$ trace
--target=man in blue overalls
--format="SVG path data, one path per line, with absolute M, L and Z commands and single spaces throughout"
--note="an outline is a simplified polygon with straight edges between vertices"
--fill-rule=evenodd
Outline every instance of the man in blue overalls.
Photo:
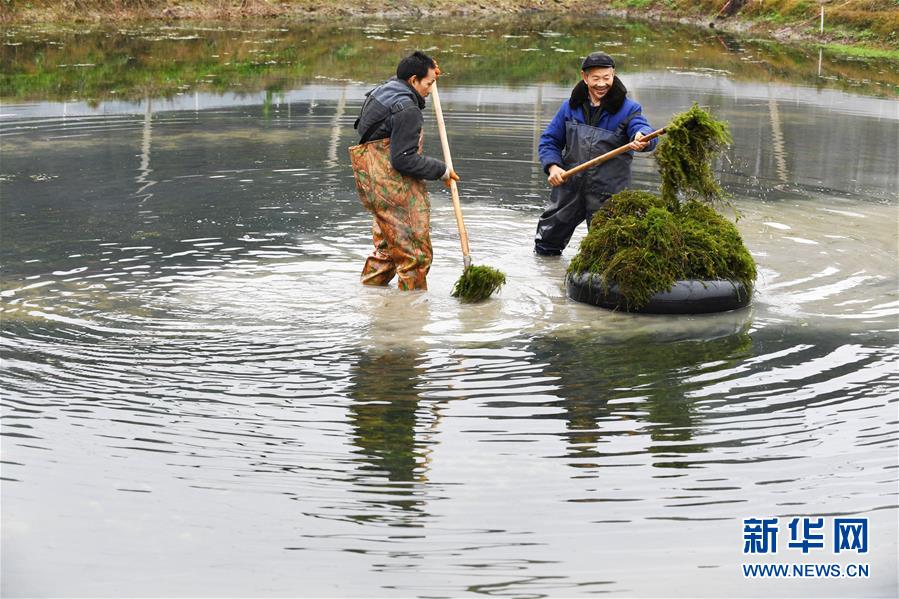
M 583 171 L 563 181 L 561 174 L 566 170 L 627 143 L 633 151 L 650 151 L 656 147 L 657 139 L 647 142 L 639 140 L 653 129 L 643 115 L 640 104 L 627 98 L 627 90 L 615 73 L 613 58 L 602 52 L 596 52 L 587 56 L 582 64 L 582 81 L 576 85 L 568 101 L 564 103 L 541 136 L 539 150 L 541 164 L 553 188 L 548 206 L 540 217 L 535 237 L 535 252 L 540 255 L 561 255 L 576 228 L 586 220 L 589 225 L 593 215 L 609 197 L 630 185 L 632 152 L 628 151 L 595 167 Z

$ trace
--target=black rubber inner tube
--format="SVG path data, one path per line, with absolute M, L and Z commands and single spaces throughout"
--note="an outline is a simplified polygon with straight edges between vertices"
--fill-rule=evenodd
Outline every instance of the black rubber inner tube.
M 567 295 L 574 300 L 614 310 L 643 313 L 664 314 L 697 314 L 730 311 L 750 305 L 751 293 L 741 282 L 726 280 L 689 280 L 677 281 L 669 291 L 664 291 L 654 294 L 648 303 L 638 309 L 629 309 L 616 284 L 606 286 L 600 277 L 591 273 L 580 273 L 566 277 Z

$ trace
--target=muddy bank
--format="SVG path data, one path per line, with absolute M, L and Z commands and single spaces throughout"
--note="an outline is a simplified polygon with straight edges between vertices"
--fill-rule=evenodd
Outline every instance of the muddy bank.
M 601 15 L 629 19 L 665 21 L 707 26 L 727 32 L 768 37 L 783 41 L 804 41 L 848 44 L 860 47 L 894 49 L 899 37 L 899 10 L 892 0 L 852 0 L 840 2 L 825 2 L 825 31 L 820 31 L 820 5 L 796 0 L 764 0 L 743 6 L 736 14 L 727 16 L 726 0 L 465 0 L 328 0 L 158 0 L 56 0 L 4 0 L 0 5 L 0 20 L 7 24 L 88 22 L 97 23 L 148 21 L 176 22 L 181 21 L 221 21 L 261 19 L 316 20 L 350 17 L 406 18 L 428 16 L 441 17 L 542 13 L 550 17 L 561 15 Z

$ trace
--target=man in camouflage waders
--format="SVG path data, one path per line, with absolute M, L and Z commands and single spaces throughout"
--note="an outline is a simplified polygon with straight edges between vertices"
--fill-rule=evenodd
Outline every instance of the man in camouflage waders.
M 439 74 L 436 62 L 420 51 L 400 60 L 395 77 L 368 92 L 359 117 L 354 126 L 360 134 L 360 144 L 349 149 L 358 194 L 363 204 L 374 216 L 372 231 L 374 251 L 366 260 L 361 276 L 362 284 L 386 286 L 397 274 L 400 290 L 427 289 L 426 277 L 432 261 L 432 248 L 430 238 L 430 205 L 425 180 L 443 180 L 448 187 L 451 179 L 459 181 L 459 176 L 442 161 L 421 154 L 423 137 L 422 127 L 424 102 Z
M 539 220 L 535 237 L 535 254 L 560 256 L 576 228 L 586 220 L 588 228 L 593 215 L 607 199 L 630 185 L 633 151 L 652 151 L 658 140 L 641 141 L 642 136 L 654 130 L 643 116 L 641 105 L 627 97 L 627 90 L 615 73 L 615 61 L 606 53 L 596 52 L 587 56 L 582 64 L 582 77 L 541 136 L 538 152 L 541 164 L 553 188 L 548 205 Z M 563 180 L 561 175 L 564 171 L 628 143 L 631 150 L 601 164 Z

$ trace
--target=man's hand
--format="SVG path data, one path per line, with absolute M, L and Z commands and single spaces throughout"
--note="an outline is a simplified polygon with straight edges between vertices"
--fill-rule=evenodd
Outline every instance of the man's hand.
M 629 148 L 636 151 L 641 151 L 645 149 L 649 143 L 648 141 L 640 141 L 644 136 L 641 132 L 637 132 L 633 141 L 629 143 Z
M 444 176 L 445 177 L 440 178 L 443 180 L 445 186 L 450 189 L 452 185 L 451 181 L 460 181 L 460 177 L 454 170 L 448 169 Z
M 556 187 L 561 185 L 565 182 L 561 175 L 566 171 L 559 166 L 554 164 L 549 167 L 549 171 L 548 182 L 551 186 Z

